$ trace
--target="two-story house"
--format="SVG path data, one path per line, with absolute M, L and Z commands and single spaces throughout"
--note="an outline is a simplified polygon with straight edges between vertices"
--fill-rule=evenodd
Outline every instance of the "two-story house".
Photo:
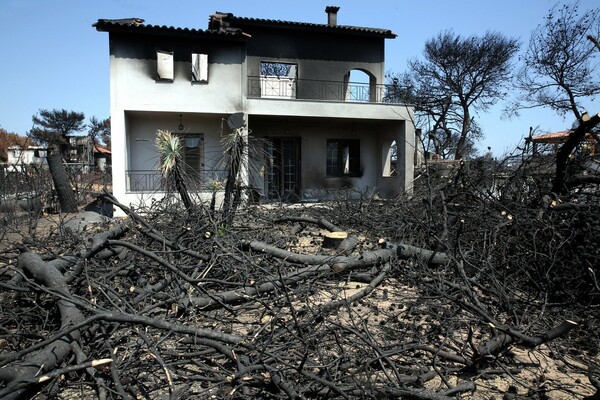
M 322 199 L 333 189 L 347 187 L 359 190 L 375 189 L 381 197 L 393 196 L 411 187 L 413 172 L 414 146 L 413 108 L 409 105 L 399 104 L 391 89 L 384 84 L 384 40 L 397 37 L 391 30 L 340 25 L 336 22 L 339 7 L 326 7 L 327 23 L 322 24 L 239 17 L 225 13 L 216 13 L 210 16 L 207 30 L 148 25 L 141 19 L 99 20 L 93 25 L 97 30 L 109 33 L 110 53 L 110 103 L 114 195 L 125 204 L 134 204 L 149 197 L 162 195 L 155 138 L 157 129 L 167 129 L 182 136 L 186 169 L 201 193 L 225 177 L 221 136 L 231 132 L 231 127 L 241 127 L 255 151 L 249 153 L 246 185 L 255 188 L 265 199 L 284 200 Z M 354 76 L 358 71 L 366 78 L 354 83 Z

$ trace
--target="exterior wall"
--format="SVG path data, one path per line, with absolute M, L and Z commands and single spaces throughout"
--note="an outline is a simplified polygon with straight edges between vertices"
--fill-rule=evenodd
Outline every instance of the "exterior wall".
M 221 120 L 225 115 L 243 111 L 245 99 L 245 50 L 242 44 L 177 38 L 173 39 L 156 36 L 141 36 L 110 33 L 111 124 L 113 188 L 114 195 L 126 205 L 135 204 L 148 198 L 148 194 L 127 192 L 127 171 L 132 169 L 153 170 L 157 168 L 158 157 L 153 147 L 157 129 L 168 129 L 178 133 L 179 115 L 183 115 L 184 132 L 205 134 L 206 169 L 217 170 L 215 159 L 220 145 L 218 141 Z M 172 82 L 158 81 L 156 73 L 156 50 L 174 51 L 174 78 Z M 208 83 L 196 83 L 191 80 L 191 53 L 208 54 Z M 151 195 L 161 197 L 162 193 Z
M 207 171 L 222 169 L 219 163 L 221 157 L 220 132 L 221 122 L 225 115 L 200 114 L 186 114 L 183 119 L 184 127 L 182 131 L 178 131 L 179 114 L 161 113 L 129 112 L 127 116 L 128 127 L 127 144 L 129 154 L 127 167 L 131 170 L 152 170 L 158 168 L 158 155 L 155 143 L 157 129 L 167 130 L 179 134 L 204 134 L 204 164 Z
M 46 164 L 45 154 L 46 156 L 46 149 L 42 147 L 29 147 L 25 149 L 17 146 L 12 146 L 7 149 L 7 165 L 15 165 Z M 36 157 L 35 153 L 36 149 L 40 154 L 40 157 Z
M 253 37 L 248 43 L 248 76 L 260 76 L 260 61 L 274 61 L 298 64 L 298 79 L 308 79 L 338 81 L 343 81 L 346 73 L 353 69 L 363 69 L 368 71 L 376 77 L 377 83 L 384 83 L 384 39 L 380 37 L 375 38 L 344 34 L 331 33 L 326 36 L 322 33 L 314 32 L 305 32 L 301 30 L 265 30 L 254 27 L 242 27 Z
M 234 113 L 242 110 L 245 95 L 243 81 L 245 75 L 243 45 L 230 43 L 210 43 L 182 39 L 170 40 L 157 38 L 151 42 L 152 36 L 133 37 L 111 34 L 111 103 L 114 108 L 123 110 L 222 113 Z M 174 52 L 174 80 L 170 82 L 157 80 L 156 67 L 156 53 L 158 49 Z M 208 54 L 208 83 L 193 83 L 191 79 L 191 53 Z

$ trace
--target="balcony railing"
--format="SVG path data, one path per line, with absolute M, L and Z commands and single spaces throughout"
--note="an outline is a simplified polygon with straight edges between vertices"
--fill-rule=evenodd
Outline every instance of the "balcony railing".
M 157 192 L 166 191 L 165 181 L 161 172 L 157 170 L 126 170 L 126 191 L 131 192 Z M 226 176 L 226 171 L 222 170 L 206 170 L 199 173 L 195 173 L 191 176 L 186 176 L 186 182 L 188 189 L 193 192 L 207 190 L 213 182 L 218 181 L 223 182 Z M 174 187 L 169 189 L 174 190 Z
M 126 170 L 126 190 L 129 192 L 141 192 L 164 191 L 164 183 L 161 172 L 156 170 Z
M 399 89 L 392 85 L 372 85 L 368 83 L 364 83 L 315 80 L 272 76 L 248 76 L 248 98 L 271 98 L 343 102 L 376 103 L 398 104 L 402 103 Z

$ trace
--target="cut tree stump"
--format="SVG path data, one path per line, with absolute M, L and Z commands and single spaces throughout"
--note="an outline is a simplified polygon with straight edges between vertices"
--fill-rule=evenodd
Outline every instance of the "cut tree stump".
M 323 240 L 322 247 L 325 248 L 337 249 L 342 242 L 344 240 L 348 237 L 348 233 L 341 231 L 334 232 L 327 232 L 323 234 Z

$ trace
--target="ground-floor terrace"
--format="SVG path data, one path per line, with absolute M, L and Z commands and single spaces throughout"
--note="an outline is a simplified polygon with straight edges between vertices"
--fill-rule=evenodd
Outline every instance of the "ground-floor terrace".
M 242 132 L 248 144 L 245 154 L 243 185 L 260 201 L 307 201 L 324 200 L 339 188 L 351 189 L 357 193 L 369 191 L 384 197 L 395 196 L 411 186 L 413 168 L 413 132 L 408 122 L 401 120 L 373 120 L 344 118 L 250 115 L 244 114 Z M 190 190 L 203 200 L 209 200 L 214 192 L 222 190 L 227 174 L 227 160 L 221 140 L 233 131 L 228 122 L 230 115 L 224 114 L 145 112 L 125 112 L 122 154 L 117 150 L 120 137 L 113 138 L 113 187 L 115 196 L 125 204 L 136 204 L 165 196 L 166 188 L 159 169 L 159 155 L 155 141 L 157 130 L 169 130 L 181 137 L 183 146 L 183 159 Z

